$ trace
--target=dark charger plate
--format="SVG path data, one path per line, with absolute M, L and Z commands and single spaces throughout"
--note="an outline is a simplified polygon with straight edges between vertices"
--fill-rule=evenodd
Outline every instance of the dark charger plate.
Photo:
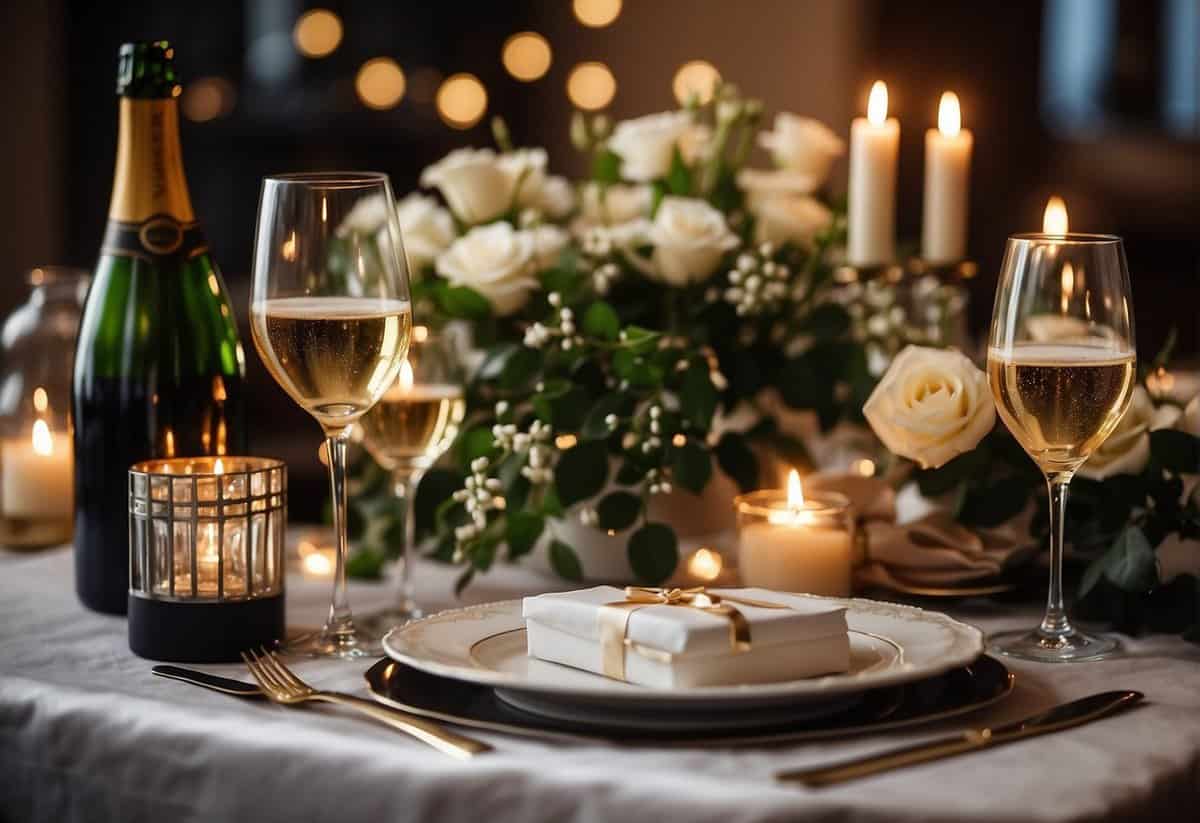
M 406 711 L 465 726 L 537 738 L 569 741 L 592 740 L 660 745 L 714 744 L 735 745 L 793 742 L 866 733 L 926 723 L 969 713 L 997 702 L 1012 692 L 1015 678 L 1000 661 L 985 655 L 971 664 L 939 676 L 897 687 L 886 687 L 865 692 L 858 702 L 834 714 L 790 723 L 755 726 L 731 733 L 729 729 L 665 732 L 613 727 L 576 725 L 521 711 L 501 701 L 490 687 L 433 675 L 386 658 L 377 662 L 364 675 L 375 699 Z

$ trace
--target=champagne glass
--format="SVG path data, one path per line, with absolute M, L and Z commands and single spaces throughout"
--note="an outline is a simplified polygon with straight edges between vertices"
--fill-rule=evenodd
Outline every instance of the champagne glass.
M 1122 241 L 1117 236 L 1078 234 L 1021 234 L 1009 238 L 995 300 L 988 352 L 988 377 L 999 415 L 1017 440 L 1045 474 L 1049 490 L 1051 557 L 1049 591 L 1045 616 L 1034 632 L 1013 632 L 991 638 L 994 650 L 1016 657 L 1052 663 L 1096 659 L 1114 652 L 1117 643 L 1112 638 L 1087 634 L 1073 627 L 1064 609 L 1062 585 L 1064 526 L 1068 488 L 1074 473 L 1117 427 L 1131 400 L 1136 371 L 1131 291 Z
M 323 629 L 287 644 L 288 651 L 319 656 L 352 657 L 378 654 L 378 638 L 356 627 L 347 598 L 345 571 L 347 551 L 346 500 L 346 449 L 350 430 L 394 382 L 407 353 L 411 328 L 408 274 L 389 179 L 382 173 L 349 172 L 282 175 L 265 178 L 260 199 L 253 268 L 251 311 L 253 339 L 263 362 L 281 387 L 320 424 L 327 442 L 337 556 L 330 611 Z
M 395 607 L 367 615 L 363 624 L 380 634 L 421 614 L 415 599 L 412 578 L 412 562 L 415 538 L 415 497 L 421 478 L 455 440 L 465 412 L 463 369 L 452 340 L 421 325 L 414 329 L 407 358 L 401 367 L 397 379 L 380 400 L 361 420 L 364 445 L 381 467 L 391 472 L 393 491 L 403 509 L 401 568 L 399 599 Z

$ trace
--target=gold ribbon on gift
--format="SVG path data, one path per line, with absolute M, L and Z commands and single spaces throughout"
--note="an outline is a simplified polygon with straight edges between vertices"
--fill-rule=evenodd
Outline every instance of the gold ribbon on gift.
M 704 587 L 678 588 L 639 587 L 630 586 L 625 589 L 625 600 L 602 605 L 598 614 L 603 673 L 612 679 L 625 680 L 626 649 L 633 644 L 627 637 L 628 622 L 633 612 L 641 608 L 659 605 L 692 608 L 727 620 L 729 625 L 730 647 L 735 652 L 745 652 L 751 648 L 750 625 L 744 615 L 731 604 L 776 609 L 790 609 L 788 605 L 708 592 Z M 657 656 L 670 660 L 669 654 L 657 650 Z

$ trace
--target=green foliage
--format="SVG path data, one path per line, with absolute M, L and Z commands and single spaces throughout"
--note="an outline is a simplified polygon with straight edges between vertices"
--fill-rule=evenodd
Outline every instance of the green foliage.
M 675 480 L 681 487 L 697 494 L 701 493 L 708 483 L 712 473 L 712 457 L 706 448 L 690 437 L 682 446 L 672 447 L 671 464 Z
M 609 149 L 603 149 L 595 153 L 592 163 L 592 179 L 599 183 L 608 184 L 620 182 L 620 172 L 622 161 L 619 155 Z
M 642 500 L 637 496 L 628 492 L 616 491 L 605 495 L 599 502 L 596 508 L 598 517 L 598 526 L 603 529 L 621 531 L 630 527 L 636 521 L 642 510 Z
M 552 540 L 549 549 L 549 557 L 552 568 L 559 576 L 567 580 L 575 582 L 583 581 L 583 573 L 581 564 L 574 550 L 568 545 L 558 540 Z
M 475 320 L 486 318 L 491 315 L 491 307 L 487 299 L 471 288 L 463 286 L 452 286 L 440 281 L 434 289 L 434 296 L 440 308 L 448 317 Z
M 659 523 L 647 523 L 631 535 L 627 545 L 628 557 L 630 565 L 639 581 L 649 585 L 656 585 L 663 582 L 672 574 L 678 563 L 678 552 L 676 535 L 670 527 Z
M 743 493 L 754 490 L 758 484 L 758 462 L 745 437 L 735 432 L 727 432 L 721 437 L 716 447 L 716 456 L 722 470 L 736 482 Z
M 620 320 L 614 308 L 602 299 L 591 304 L 583 315 L 582 326 L 585 333 L 604 341 L 617 341 L 620 329 Z
M 510 559 L 514 560 L 532 551 L 545 528 L 545 519 L 541 514 L 525 511 L 513 511 L 506 517 L 506 525 L 505 536 L 508 546 Z
M 554 472 L 555 486 L 558 498 L 562 505 L 567 507 L 595 496 L 602 490 L 607 480 L 608 470 L 608 454 L 606 446 L 601 442 L 583 441 L 562 453 Z

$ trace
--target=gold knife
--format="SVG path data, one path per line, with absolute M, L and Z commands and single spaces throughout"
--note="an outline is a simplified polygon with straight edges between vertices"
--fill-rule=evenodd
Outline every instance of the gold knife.
M 1143 699 L 1144 695 L 1136 691 L 1110 691 L 1096 694 L 1063 704 L 1016 722 L 993 728 L 971 729 L 958 734 L 904 748 L 830 766 L 784 771 L 776 775 L 777 781 L 798 782 L 810 787 L 829 786 L 899 768 L 922 763 L 1074 727 L 1109 715 L 1133 705 Z

